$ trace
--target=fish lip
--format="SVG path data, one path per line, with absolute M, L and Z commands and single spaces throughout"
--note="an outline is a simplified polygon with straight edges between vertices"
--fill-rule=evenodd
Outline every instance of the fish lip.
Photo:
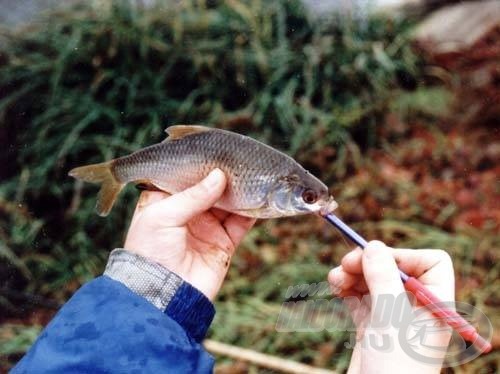
M 331 195 L 329 199 L 321 208 L 320 207 L 319 213 L 321 216 L 325 216 L 329 214 L 338 208 L 338 204 Z

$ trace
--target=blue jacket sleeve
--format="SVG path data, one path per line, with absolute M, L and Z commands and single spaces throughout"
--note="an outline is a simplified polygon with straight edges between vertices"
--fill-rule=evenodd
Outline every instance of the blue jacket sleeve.
M 164 311 L 159 309 L 142 297 L 133 292 L 123 284 L 106 276 L 101 276 L 82 287 L 62 308 L 42 333 L 29 351 L 12 371 L 14 373 L 33 373 L 37 372 L 52 373 L 156 373 L 160 372 L 175 373 L 199 373 L 212 372 L 214 360 L 200 344 L 213 317 L 213 306 L 202 294 L 187 283 L 181 285 Z

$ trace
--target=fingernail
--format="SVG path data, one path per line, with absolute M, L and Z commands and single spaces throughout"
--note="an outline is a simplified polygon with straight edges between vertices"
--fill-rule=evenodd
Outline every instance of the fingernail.
M 213 188 L 215 187 L 219 184 L 221 179 L 220 176 L 221 170 L 219 169 L 213 169 L 205 179 L 203 182 L 207 188 Z
M 357 251 L 359 247 L 356 247 L 355 249 L 350 252 L 349 252 L 344 256 L 343 261 L 351 261 L 351 258 L 354 258 L 360 255 L 357 252 Z
M 368 246 L 364 249 L 366 258 L 370 259 L 374 259 L 379 257 L 381 255 L 385 255 L 386 248 L 387 248 L 385 244 L 383 242 L 377 241 L 373 241 L 368 244 Z
M 334 293 L 339 293 L 344 282 L 343 280 L 341 267 L 340 266 L 331 270 L 328 276 L 328 280 L 331 288 Z

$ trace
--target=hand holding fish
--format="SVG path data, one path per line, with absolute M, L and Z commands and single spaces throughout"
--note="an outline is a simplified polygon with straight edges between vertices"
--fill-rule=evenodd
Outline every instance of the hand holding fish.
M 215 169 L 204 179 L 194 186 L 173 195 L 157 191 L 146 191 L 142 192 L 129 228 L 124 248 L 160 264 L 175 273 L 205 294 L 210 300 L 214 299 L 221 286 L 227 272 L 231 258 L 237 246 L 254 223 L 255 219 L 229 213 L 213 207 L 224 193 L 227 182 L 226 177 L 221 170 Z

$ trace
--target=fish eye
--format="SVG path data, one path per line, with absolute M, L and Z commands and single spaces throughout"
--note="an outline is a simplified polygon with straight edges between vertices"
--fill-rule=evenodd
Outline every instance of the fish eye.
M 302 198 L 305 203 L 310 204 L 314 204 L 318 199 L 318 195 L 314 190 L 310 189 L 306 189 L 302 194 Z

